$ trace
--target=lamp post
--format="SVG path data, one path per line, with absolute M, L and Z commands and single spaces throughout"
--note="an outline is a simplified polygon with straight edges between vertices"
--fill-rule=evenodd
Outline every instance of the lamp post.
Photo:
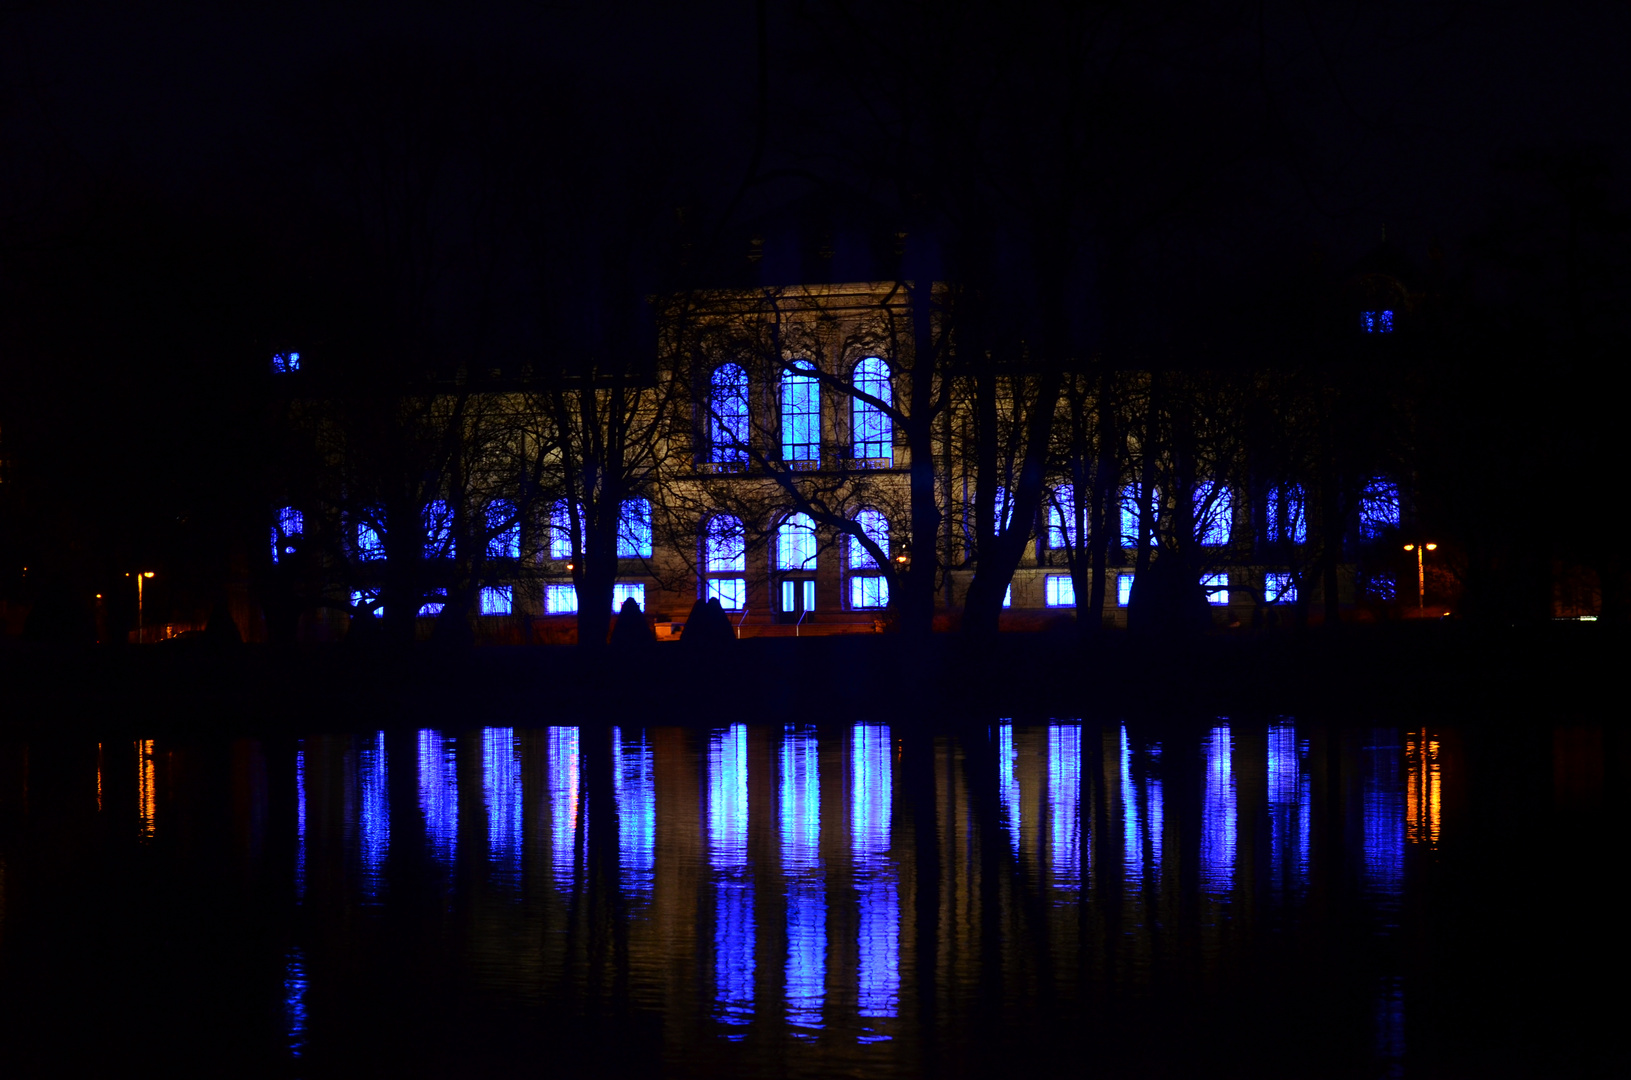
M 138 586 L 138 644 L 143 643 L 144 635 L 144 598 L 143 591 L 144 579 L 151 579 L 155 576 L 154 572 L 138 572 L 134 575 Z M 127 574 L 127 577 L 133 575 Z
M 1430 542 L 1419 544 L 1407 544 L 1403 546 L 1406 552 L 1415 552 L 1418 565 L 1418 609 L 1424 608 L 1425 585 L 1424 558 L 1424 552 L 1436 550 L 1438 544 Z

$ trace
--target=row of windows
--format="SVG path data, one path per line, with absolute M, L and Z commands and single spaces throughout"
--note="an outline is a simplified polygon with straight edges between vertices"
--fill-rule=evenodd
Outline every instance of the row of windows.
M 1069 608 L 1077 606 L 1073 580 L 1069 575 L 1047 575 L 1044 582 L 1044 603 L 1046 607 Z M 1294 577 L 1287 573 L 1266 573 L 1264 577 L 1263 596 L 1265 602 L 1271 604 L 1296 602 L 1297 594 Z M 1203 576 L 1199 582 L 1213 606 L 1228 606 L 1230 590 L 1234 587 L 1229 573 L 1218 573 Z M 1124 608 L 1129 605 L 1135 574 L 1123 573 L 1116 577 L 1116 604 Z M 1013 606 L 1011 584 L 1002 602 L 1005 608 Z
M 575 586 L 569 583 L 561 584 L 545 584 L 543 597 L 545 614 L 573 614 L 579 610 Z M 484 616 L 507 616 L 513 614 L 513 586 L 482 587 L 479 594 L 479 613 Z M 614 585 L 612 611 L 619 611 L 625 600 L 632 598 L 643 611 L 645 607 L 645 585 L 641 583 L 619 583 Z M 352 608 L 366 610 L 378 618 L 383 614 L 379 590 L 358 590 L 351 593 Z M 417 612 L 418 617 L 433 617 L 441 614 L 445 606 L 446 590 L 436 590 Z
M 853 369 L 851 409 L 852 458 L 893 460 L 893 426 L 887 409 L 893 405 L 891 376 L 888 364 L 878 356 L 861 359 Z M 726 363 L 714 369 L 710 377 L 709 460 L 717 465 L 746 465 L 750 440 L 749 386 L 747 372 L 740 364 Z M 788 463 L 819 462 L 821 443 L 821 395 L 819 378 L 808 362 L 796 362 L 780 383 L 781 458 Z

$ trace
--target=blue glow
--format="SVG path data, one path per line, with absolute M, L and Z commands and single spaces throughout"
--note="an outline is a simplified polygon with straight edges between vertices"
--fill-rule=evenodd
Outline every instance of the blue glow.
M 853 457 L 861 459 L 892 459 L 892 421 L 889 415 L 875 405 L 856 396 L 852 401 Z M 854 370 L 854 388 L 861 394 L 869 395 L 886 406 L 892 406 L 892 392 L 889 367 L 885 361 L 877 357 L 870 357 L 859 361 Z
M 1134 549 L 1138 546 L 1140 505 L 1141 501 L 1139 485 L 1135 483 L 1123 487 L 1118 509 L 1121 546 L 1125 549 Z M 1148 546 L 1157 547 L 1157 536 L 1162 520 L 1161 493 L 1155 488 L 1152 510 L 1152 530 Z
M 1002 605 L 1004 609 L 1012 608 L 1012 601 L 1013 587 L 1011 581 L 1005 589 Z
M 437 499 L 427 503 L 423 512 L 423 522 L 425 538 L 424 555 L 426 559 L 450 558 L 453 553 L 453 539 L 452 535 L 453 515 L 448 503 L 444 500 Z
M 818 380 L 811 374 L 790 373 L 783 376 L 781 400 L 782 457 L 785 462 L 817 462 L 820 457 L 820 393 Z M 801 368 L 808 369 L 808 364 L 800 364 Z
M 754 1006 L 755 950 L 754 888 L 747 852 L 748 810 L 747 783 L 747 727 L 742 723 L 711 735 L 708 762 L 708 797 L 707 801 L 709 860 L 715 887 L 714 964 L 716 1020 L 729 1026 L 743 1026 L 751 1021 Z M 739 1041 L 743 1033 L 732 1033 L 726 1037 Z
M 780 765 L 779 816 L 783 865 L 787 894 L 787 955 L 785 971 L 785 991 L 788 1023 L 796 1028 L 815 1029 L 821 1028 L 826 976 L 827 915 L 820 849 L 820 800 L 818 736 L 813 726 L 789 726 L 784 729 Z
M 713 578 L 706 582 L 706 599 L 718 599 L 723 609 L 729 611 L 741 610 L 745 606 L 746 598 L 746 580 L 741 578 Z
M 376 618 L 382 616 L 383 610 L 380 601 L 380 594 L 378 589 L 354 590 L 350 596 L 353 617 L 369 614 Z
M 570 892 L 575 882 L 576 858 L 580 808 L 580 736 L 578 727 L 555 727 L 547 728 L 548 764 L 548 785 L 551 828 L 551 852 L 555 888 L 563 892 Z
M 621 611 L 624 601 L 632 598 L 643 613 L 646 609 L 645 596 L 645 585 L 641 583 L 615 583 L 613 588 L 612 609 L 615 613 Z
M 549 583 L 544 586 L 544 609 L 546 614 L 571 614 L 578 612 L 578 604 L 574 584 Z
M 1391 602 L 1396 599 L 1397 591 L 1397 583 L 1395 577 L 1390 574 L 1374 574 L 1364 580 L 1364 589 L 1369 595 L 1386 602 Z
M 1308 882 L 1311 823 L 1311 783 L 1307 773 L 1307 744 L 1298 745 L 1294 725 L 1286 721 L 1269 725 L 1267 736 L 1267 779 L 1271 842 L 1270 858 L 1273 877 L 1276 883 L 1292 883 L 1305 887 Z
M 430 595 L 435 599 L 429 599 L 421 605 L 417 613 L 419 617 L 434 617 L 440 615 L 445 607 L 446 589 L 436 589 Z
M 851 844 L 859 906 L 858 947 L 858 1013 L 862 1018 L 891 1018 L 897 1015 L 899 988 L 899 900 L 896 868 L 889 859 L 892 813 L 892 750 L 889 727 L 881 725 L 855 725 L 852 746 L 852 783 Z M 890 1037 L 874 1028 L 861 1036 L 861 1041 L 874 1041 Z
M 292 946 L 287 954 L 284 983 L 284 1007 L 289 1051 L 292 1057 L 300 1057 L 305 1046 L 308 1017 L 305 998 L 308 988 L 308 980 L 303 952 L 299 946 Z
M 731 572 L 742 573 L 746 570 L 745 547 L 745 531 L 741 520 L 733 516 L 721 514 L 710 518 L 707 523 L 704 546 L 705 571 L 711 573 Z
M 490 559 L 520 559 L 520 528 L 519 515 L 515 504 L 509 500 L 499 499 L 489 503 L 486 512 L 486 519 L 489 536 L 485 555 Z
M 1050 860 L 1055 887 L 1066 889 L 1079 888 L 1082 882 L 1083 839 L 1081 818 L 1082 730 L 1079 724 L 1054 724 L 1049 726 L 1048 772 Z
M 619 860 L 622 885 L 631 903 L 650 903 L 654 886 L 656 822 L 653 748 L 642 730 L 638 737 L 624 734 L 621 729 L 613 728 L 614 780 L 619 826 Z
M 361 866 L 361 885 L 363 893 L 370 898 L 377 898 L 383 883 L 383 871 L 390 840 L 390 823 L 385 735 L 380 730 L 357 750 L 357 787 L 360 798 L 359 812 L 356 817 L 359 831 L 358 844 Z
M 1208 603 L 1215 606 L 1227 606 L 1230 601 L 1229 591 L 1230 587 L 1229 575 L 1225 573 L 1218 573 L 1203 576 L 1200 583 L 1202 587 L 1206 592 Z
M 297 844 L 295 870 L 295 888 L 297 900 L 303 901 L 305 893 L 305 877 L 307 849 L 307 794 L 306 789 L 304 752 L 303 748 L 296 751 L 296 788 Z
M 1225 724 L 1213 727 L 1204 744 L 1206 768 L 1201 843 L 1201 880 L 1203 889 L 1218 896 L 1226 896 L 1232 888 L 1237 846 L 1237 788 L 1232 766 L 1233 743 L 1229 726 Z
M 1048 500 L 1047 518 L 1048 523 L 1046 546 L 1055 550 L 1062 550 L 1076 546 L 1076 529 L 1074 488 L 1070 485 L 1061 485 L 1052 492 Z
M 1266 573 L 1264 579 L 1264 593 L 1265 603 L 1271 604 L 1280 603 L 1294 603 L 1297 599 L 1297 590 L 1294 575 L 1287 573 Z
M 887 556 L 890 549 L 890 532 L 888 519 L 879 511 L 871 509 L 862 509 L 856 513 L 855 520 L 862 533 Z M 852 569 L 876 569 L 878 564 L 857 535 L 851 534 L 849 538 L 849 561 Z
M 521 876 L 522 836 L 522 792 L 520 748 L 513 728 L 487 728 L 482 730 L 482 757 L 483 793 L 487 816 L 489 863 L 494 877 L 519 887 Z
M 359 521 L 355 528 L 355 540 L 358 557 L 362 561 L 378 561 L 386 558 L 385 544 L 381 533 L 376 526 L 366 521 Z
M 1017 855 L 1021 845 L 1022 804 L 1020 787 L 1016 776 L 1015 761 L 1017 754 L 1014 745 L 1014 732 L 1012 722 L 1005 721 L 998 726 L 999 803 L 1003 825 L 1009 833 L 1012 851 Z
M 571 520 L 571 509 L 567 501 L 563 499 L 555 502 L 551 507 L 550 532 L 550 559 L 564 560 L 573 558 L 575 546 Z M 580 506 L 580 522 L 582 516 Z
M 1011 525 L 1015 506 L 1015 502 L 1006 486 L 998 485 L 995 490 L 993 500 L 994 512 L 994 528 L 999 533 L 1007 530 Z
M 1126 608 L 1130 603 L 1131 594 L 1136 574 L 1123 573 L 1117 576 L 1117 606 Z
M 1233 518 L 1233 495 L 1229 488 L 1221 483 L 1207 481 L 1197 485 L 1194 495 L 1194 515 L 1201 543 L 1208 546 L 1225 546 L 1231 541 Z
M 871 575 L 858 575 L 851 578 L 850 605 L 853 610 L 882 609 L 888 607 L 889 591 L 887 579 L 881 576 Z
M 1306 495 L 1302 486 L 1293 484 L 1275 488 L 1270 492 L 1267 508 L 1267 521 L 1269 540 L 1274 543 L 1288 542 L 1300 544 L 1307 542 L 1307 524 Z
M 776 549 L 776 569 L 784 571 L 812 571 L 816 569 L 817 539 L 813 520 L 807 514 L 797 513 L 786 518 L 777 530 Z
M 749 426 L 748 378 L 744 369 L 739 365 L 727 363 L 714 370 L 711 379 L 710 405 L 711 409 L 709 436 L 713 463 L 741 464 L 748 460 Z
M 276 523 L 272 530 L 271 539 L 272 562 L 278 563 L 281 555 L 294 554 L 296 549 L 292 541 L 303 535 L 303 514 L 293 507 L 284 507 L 278 510 Z
M 1146 868 L 1145 836 L 1153 837 L 1156 846 L 1155 855 L 1150 868 L 1152 872 L 1159 870 L 1160 817 L 1150 822 L 1147 832 L 1140 829 L 1141 807 L 1132 770 L 1132 749 L 1126 725 L 1122 723 L 1120 731 L 1119 769 L 1122 809 L 1123 841 L 1123 867 L 1127 885 L 1136 888 L 1143 886 Z M 1156 815 L 1160 814 L 1159 787 L 1155 792 L 1154 808 Z
M 276 374 L 286 374 L 299 371 L 301 354 L 298 352 L 274 353 L 271 358 L 271 371 Z
M 1050 607 L 1075 607 L 1076 603 L 1073 579 L 1068 575 L 1048 575 L 1045 580 L 1045 606 Z
M 458 800 L 455 743 L 435 730 L 425 729 L 418 732 L 418 765 L 419 803 L 425 826 L 427 843 L 433 858 L 449 868 L 453 865 L 457 844 L 458 820 Z
M 617 553 L 619 558 L 650 558 L 652 554 L 653 531 L 651 502 L 643 497 L 623 501 L 620 505 Z
M 513 590 L 512 586 L 497 586 L 495 587 L 483 587 L 480 592 L 480 613 L 485 616 L 506 616 L 512 614 Z
M 1363 752 L 1361 783 L 1363 803 L 1365 876 L 1370 889 L 1390 899 L 1397 899 L 1403 892 L 1407 800 L 1402 771 L 1403 755 L 1397 732 L 1387 729 L 1373 729 Z
M 1368 541 L 1381 538 L 1386 530 L 1399 528 L 1401 520 L 1401 507 L 1399 490 L 1396 483 L 1382 478 L 1374 478 L 1366 484 L 1361 493 L 1359 507 L 1359 520 L 1361 536 Z
M 1361 327 L 1363 333 L 1392 333 L 1394 328 L 1394 312 L 1389 309 L 1379 311 L 1366 311 L 1361 313 Z

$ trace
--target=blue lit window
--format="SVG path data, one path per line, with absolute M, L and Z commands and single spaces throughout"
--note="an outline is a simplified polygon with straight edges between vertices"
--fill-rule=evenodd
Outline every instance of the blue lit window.
M 1266 573 L 1264 581 L 1264 599 L 1267 604 L 1284 603 L 1294 603 L 1297 599 L 1297 590 L 1294 576 L 1288 573 Z
M 729 515 L 716 515 L 707 522 L 704 541 L 704 571 L 708 574 L 742 574 L 746 569 L 745 548 L 745 531 L 739 519 Z M 746 604 L 746 583 L 744 577 L 708 577 L 705 588 L 707 599 L 717 599 L 725 610 L 741 610 Z
M 1130 603 L 1130 599 L 1134 580 L 1136 575 L 1124 573 L 1117 576 L 1117 606 L 1126 608 Z
M 294 540 L 303 535 L 303 514 L 293 507 L 284 507 L 278 510 L 276 523 L 272 530 L 271 539 L 272 562 L 277 563 L 281 555 L 289 555 L 295 552 Z
M 386 558 L 385 546 L 381 532 L 375 525 L 366 520 L 357 522 L 355 529 L 356 548 L 359 559 L 363 561 L 377 561 Z
M 488 559 L 518 559 L 520 555 L 520 527 L 516 505 L 508 500 L 500 499 L 492 501 L 487 507 L 486 518 L 489 535 L 486 552 Z
M 1270 491 L 1267 508 L 1268 539 L 1272 543 L 1305 543 L 1307 539 L 1306 495 L 1302 486 L 1293 484 L 1278 487 Z
M 271 358 L 271 369 L 273 373 L 280 374 L 292 373 L 300 370 L 300 360 L 301 354 L 298 352 L 274 353 Z
M 737 364 L 723 364 L 712 373 L 710 391 L 710 438 L 711 460 L 716 463 L 740 464 L 747 462 L 749 439 L 748 380 L 745 370 Z
M 434 617 L 440 615 L 445 608 L 446 594 L 446 589 L 438 589 L 433 591 L 420 608 L 418 612 L 418 617 Z
M 508 615 L 512 614 L 512 587 L 508 586 L 482 587 L 480 595 L 480 611 L 482 615 L 495 616 Z
M 871 575 L 858 575 L 851 578 L 851 608 L 859 610 L 887 608 L 889 592 L 887 579 L 881 576 Z
M 820 396 L 818 380 L 811 374 L 790 373 L 783 376 L 781 401 L 782 459 L 788 462 L 817 462 L 820 456 Z M 800 370 L 809 370 L 808 364 L 799 364 Z
M 1067 575 L 1048 575 L 1045 580 L 1045 603 L 1047 607 L 1074 607 L 1076 603 L 1073 579 Z
M 1053 491 L 1048 501 L 1047 547 L 1056 550 L 1062 550 L 1076 546 L 1075 502 L 1073 486 L 1063 485 Z
M 650 501 L 641 497 L 622 501 L 620 507 L 617 557 L 624 558 L 650 558 L 652 554 L 652 509 Z
M 800 582 L 788 580 L 782 582 L 782 611 L 789 612 L 800 610 L 796 605 L 796 601 L 800 599 L 794 590 L 801 589 L 803 605 L 802 610 L 806 612 L 815 611 L 815 582 L 807 579 Z
M 1224 606 L 1229 604 L 1229 579 L 1226 573 L 1204 575 L 1200 583 L 1206 591 L 1209 604 L 1217 606 Z
M 816 567 L 817 542 L 814 523 L 808 515 L 797 513 L 786 518 L 777 531 L 776 544 L 776 569 L 783 571 L 813 571 Z
M 625 600 L 632 598 L 644 613 L 645 609 L 645 585 L 641 583 L 616 583 L 613 588 L 612 611 L 620 611 Z
M 1129 484 L 1123 488 L 1119 504 L 1121 545 L 1125 550 L 1138 547 L 1140 509 L 1141 501 L 1139 485 Z M 1152 510 L 1152 529 L 1148 545 L 1152 547 L 1157 545 L 1156 535 L 1161 521 L 1161 490 L 1155 489 Z
M 1219 483 L 1208 481 L 1197 485 L 1194 495 L 1194 514 L 1202 545 L 1221 546 L 1229 543 L 1232 535 L 1233 501 L 1231 492 L 1227 487 Z
M 853 457 L 860 459 L 877 459 L 892 460 L 892 420 L 884 410 L 857 396 L 852 403 Z M 859 361 L 854 370 L 854 385 L 857 392 L 871 397 L 886 406 L 892 406 L 892 392 L 889 367 L 885 361 L 877 357 L 870 357 Z
M 1390 310 L 1361 312 L 1361 330 L 1366 333 L 1391 333 L 1394 328 L 1394 312 Z
M 351 602 L 353 610 L 353 615 L 370 614 L 376 617 L 382 616 L 379 590 L 356 590 L 351 593 Z
M 1362 490 L 1359 507 L 1360 532 L 1364 539 L 1373 540 L 1380 538 L 1386 530 L 1399 527 L 1401 518 L 1399 489 L 1395 483 L 1381 478 L 1373 478 Z
M 555 502 L 551 508 L 550 531 L 550 559 L 562 560 L 572 558 L 574 551 L 574 537 L 571 524 L 571 512 L 567 500 L 562 499 Z M 579 520 L 582 516 L 580 507 Z
M 1007 609 L 1012 607 L 1012 603 L 1013 587 L 1011 582 L 1006 588 L 1002 604 L 1003 609 Z
M 706 599 L 717 599 L 724 610 L 735 611 L 742 610 L 746 602 L 746 584 L 743 578 L 717 578 L 706 581 Z
M 430 559 L 451 557 L 453 553 L 453 540 L 452 536 L 453 514 L 446 500 L 433 500 L 424 507 L 423 520 L 425 536 L 424 557 Z
M 864 508 L 856 514 L 855 520 L 866 537 L 887 555 L 889 548 L 889 522 L 881 512 Z M 876 569 L 878 564 L 858 537 L 852 534 L 849 540 L 849 561 L 851 569 Z
M 575 585 L 568 583 L 551 583 L 544 586 L 544 609 L 546 614 L 573 614 L 579 611 Z
M 1015 501 L 1006 487 L 999 485 L 996 489 L 994 495 L 994 526 L 996 531 L 1000 533 L 1007 530 L 1011 525 L 1015 507 Z

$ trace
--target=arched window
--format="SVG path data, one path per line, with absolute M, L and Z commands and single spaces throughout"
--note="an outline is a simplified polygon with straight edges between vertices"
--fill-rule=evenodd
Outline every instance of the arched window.
M 1134 549 L 1138 546 L 1140 509 L 1142 501 L 1138 483 L 1125 485 L 1122 490 L 1119 509 L 1121 540 L 1121 546 L 1125 549 Z M 1148 546 L 1157 547 L 1157 534 L 1162 520 L 1162 505 L 1160 488 L 1153 490 L 1152 529 Z
M 489 502 L 486 513 L 488 537 L 486 554 L 489 559 L 518 559 L 520 555 L 520 529 L 518 513 L 514 503 L 503 498 Z
M 782 457 L 785 462 L 818 462 L 820 458 L 820 394 L 818 380 L 806 361 L 794 366 L 797 370 L 784 375 L 782 382 L 781 405 Z
M 376 511 L 364 511 L 364 517 L 355 524 L 355 541 L 358 558 L 362 561 L 378 561 L 386 558 L 386 551 L 382 533 L 376 523 L 379 519 Z
M 423 514 L 423 521 L 425 538 L 424 549 L 424 557 L 428 559 L 452 557 L 453 551 L 453 539 L 452 535 L 453 519 L 452 512 L 446 500 L 434 500 L 426 504 Z
M 1208 546 L 1222 546 L 1229 544 L 1232 534 L 1233 504 L 1232 493 L 1226 485 L 1211 480 L 1197 484 L 1193 499 L 1193 510 L 1196 530 L 1201 543 Z
M 703 557 L 706 597 L 719 599 L 722 606 L 728 610 L 739 610 L 746 604 L 745 578 L 738 576 L 745 572 L 745 531 L 741 520 L 731 515 L 716 515 L 708 520 L 704 532 Z
M 889 524 L 887 519 L 881 512 L 870 509 L 863 509 L 857 513 L 855 518 L 863 533 L 887 555 L 889 548 Z M 877 569 L 878 564 L 857 536 L 851 535 L 849 545 L 849 561 L 851 569 Z
M 646 498 L 636 498 L 622 501 L 620 508 L 618 543 L 618 557 L 623 558 L 650 558 L 652 554 L 652 505 Z
M 296 547 L 292 541 L 303 535 L 303 514 L 295 507 L 283 507 L 277 511 L 277 520 L 271 532 L 271 550 L 273 564 L 278 563 L 280 556 L 294 554 Z
M 1077 536 L 1075 510 L 1074 489 L 1072 485 L 1061 485 L 1052 492 L 1048 499 L 1048 510 L 1047 547 L 1056 550 L 1062 550 L 1076 546 Z
M 746 462 L 749 439 L 748 384 L 746 371 L 738 364 L 728 363 L 715 369 L 711 376 L 710 395 L 710 440 L 711 462 L 739 464 Z
M 814 523 L 808 515 L 798 513 L 788 517 L 778 528 L 776 542 L 776 569 L 780 571 L 815 571 L 817 545 Z
M 857 395 L 852 403 L 853 458 L 869 460 L 892 460 L 892 422 L 887 412 Z M 893 405 L 889 366 L 879 357 L 867 357 L 855 365 L 853 382 L 857 393 L 867 395 L 885 405 Z
M 1401 520 L 1400 494 L 1397 484 L 1383 478 L 1373 478 L 1362 491 L 1359 508 L 1359 520 L 1361 536 L 1367 540 L 1379 539 L 1387 529 L 1399 527 Z

